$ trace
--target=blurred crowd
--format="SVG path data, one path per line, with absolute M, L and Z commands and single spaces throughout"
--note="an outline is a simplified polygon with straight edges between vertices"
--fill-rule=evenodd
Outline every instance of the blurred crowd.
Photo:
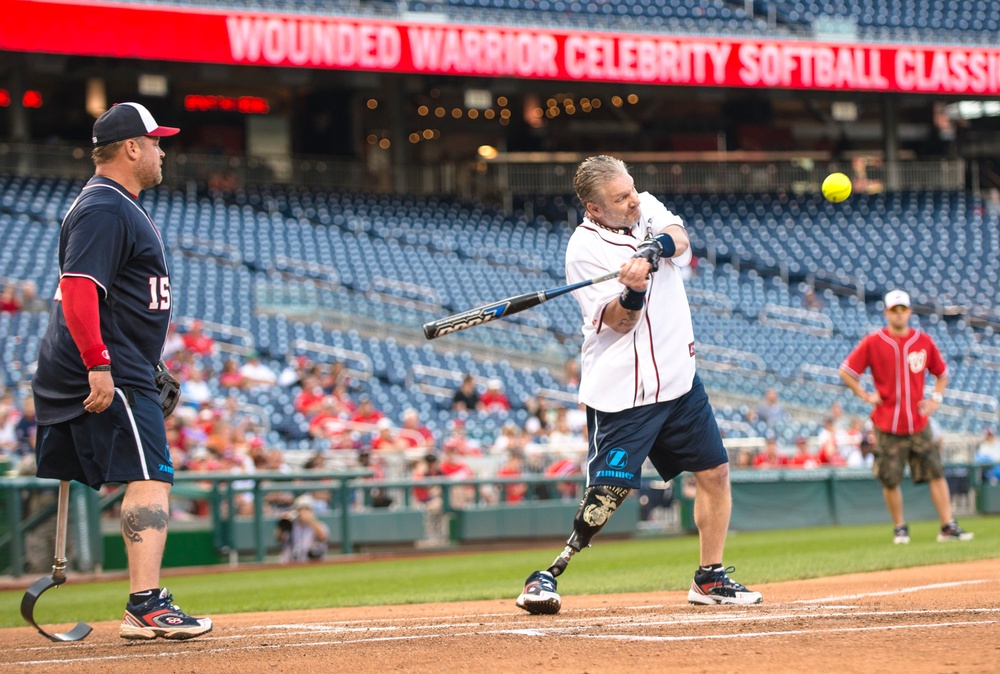
M 407 408 L 395 419 L 376 406 L 364 382 L 354 379 L 342 362 L 318 362 L 299 354 L 280 364 L 254 353 L 221 352 L 219 345 L 197 320 L 182 330 L 172 326 L 163 356 L 168 368 L 181 382 L 182 402 L 166 423 L 172 460 L 176 472 L 213 472 L 247 477 L 233 482 L 237 496 L 232 503 L 240 514 L 253 515 L 253 477 L 259 473 L 354 468 L 371 471 L 373 480 L 498 480 L 496 484 L 452 486 L 446 493 L 453 507 L 474 501 L 489 503 L 545 498 L 575 500 L 587 448 L 585 412 L 576 405 L 539 396 L 511 401 L 500 379 L 483 380 L 467 374 L 440 407 L 448 408 L 447 423 L 430 424 L 416 408 Z M 779 446 L 779 431 L 790 419 L 773 388 L 754 409 L 747 411 L 748 421 L 765 421 L 767 429 L 762 446 L 731 450 L 733 469 L 811 469 L 823 467 L 871 467 L 874 442 L 870 425 L 860 418 L 845 418 L 839 404 L 833 403 L 817 436 L 795 438 L 794 447 Z M 0 393 L 0 461 L 6 462 L 8 474 L 33 475 L 34 409 L 28 386 Z M 281 431 L 297 436 L 309 449 L 284 450 L 270 444 L 271 412 L 248 402 L 249 393 L 276 390 L 286 391 L 297 422 Z M 437 484 L 402 495 L 397 490 L 371 490 L 359 506 L 388 507 L 406 501 L 434 510 L 445 495 Z M 983 477 L 997 481 L 1000 445 L 989 428 L 975 459 L 985 464 Z M 264 514 L 277 517 L 292 511 L 297 490 L 267 493 Z M 206 500 L 178 495 L 171 515 L 180 518 L 208 515 Z M 468 433 L 469 424 L 485 415 L 499 420 L 499 431 L 487 438 Z M 578 365 L 571 359 L 561 379 L 570 392 L 579 382 Z M 311 493 L 316 513 L 329 507 L 330 489 Z M 549 482 L 516 482 L 516 477 L 549 477 Z

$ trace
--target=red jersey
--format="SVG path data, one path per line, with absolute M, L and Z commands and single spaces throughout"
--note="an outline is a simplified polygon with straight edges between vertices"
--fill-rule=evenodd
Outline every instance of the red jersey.
M 929 419 L 919 413 L 918 404 L 924 397 L 925 375 L 928 371 L 937 378 L 947 377 L 947 366 L 933 340 L 927 333 L 912 328 L 904 337 L 896 337 L 890 334 L 887 327 L 866 336 L 843 362 L 840 367 L 858 380 L 867 368 L 871 368 L 874 385 L 883 402 L 874 408 L 871 417 L 874 424 L 881 431 L 898 435 L 910 435 L 923 431 Z

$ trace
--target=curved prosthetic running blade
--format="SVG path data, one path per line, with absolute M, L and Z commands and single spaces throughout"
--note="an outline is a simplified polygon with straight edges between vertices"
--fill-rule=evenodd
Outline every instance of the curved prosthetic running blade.
M 35 628 L 39 633 L 52 641 L 59 642 L 80 641 L 90 634 L 92 629 L 89 625 L 80 622 L 67 633 L 48 633 L 37 624 L 33 615 L 34 607 L 40 595 L 51 587 L 56 587 L 65 582 L 65 578 L 57 580 L 48 575 L 35 581 L 28 589 L 22 599 L 21 606 L 21 616 Z

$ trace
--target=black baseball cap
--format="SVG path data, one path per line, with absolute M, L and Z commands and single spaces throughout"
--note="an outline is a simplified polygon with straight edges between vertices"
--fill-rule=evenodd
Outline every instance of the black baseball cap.
M 131 102 L 116 104 L 99 117 L 94 123 L 92 140 L 95 147 L 141 136 L 164 137 L 179 134 L 180 128 L 159 126 L 150 113 L 142 104 Z

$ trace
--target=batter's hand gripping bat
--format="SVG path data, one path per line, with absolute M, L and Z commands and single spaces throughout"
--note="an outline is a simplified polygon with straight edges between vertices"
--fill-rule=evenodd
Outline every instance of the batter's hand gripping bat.
M 620 270 L 600 276 L 571 284 L 541 291 L 530 292 L 485 305 L 424 324 L 423 329 L 425 337 L 429 340 L 518 313 L 536 306 L 551 299 L 590 285 L 601 283 L 619 276 Z

